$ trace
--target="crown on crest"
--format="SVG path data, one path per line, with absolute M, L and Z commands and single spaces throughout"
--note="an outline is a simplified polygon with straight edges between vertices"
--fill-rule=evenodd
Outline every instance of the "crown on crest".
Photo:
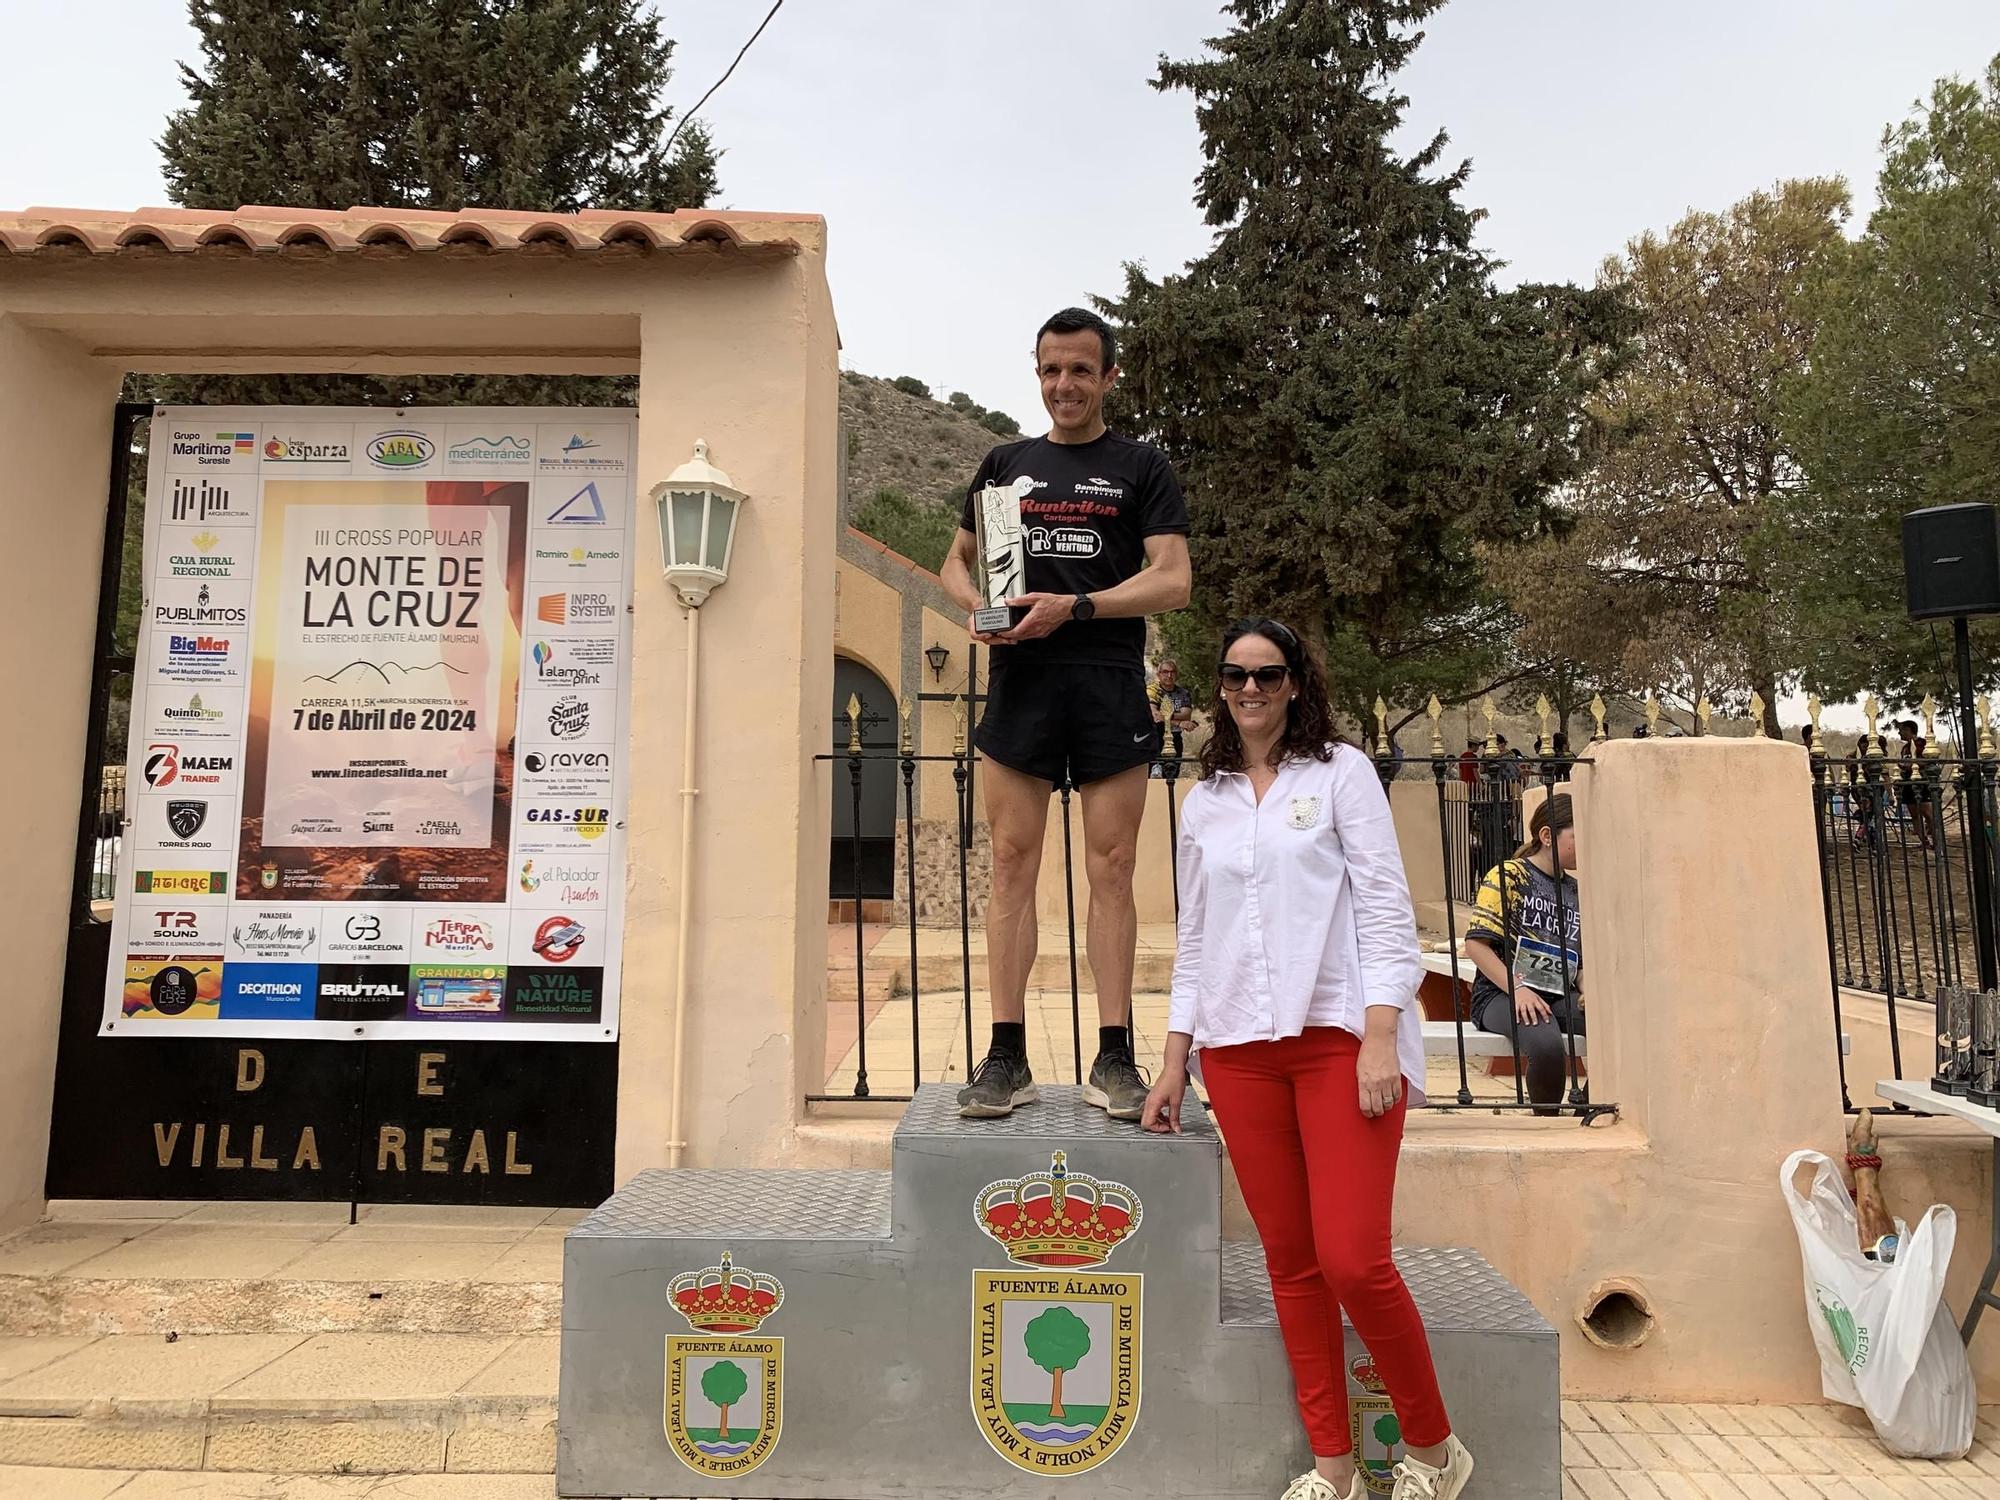
M 1068 1170 L 1065 1152 L 1055 1151 L 1048 1170 L 988 1184 L 976 1197 L 975 1214 L 981 1230 L 997 1242 L 1013 1262 L 1046 1267 L 1095 1266 L 1107 1260 L 1114 1249 L 1137 1230 L 1142 1216 L 1139 1196 L 1127 1186 Z
M 785 1292 L 776 1277 L 734 1268 L 731 1253 L 725 1250 L 718 1265 L 682 1273 L 669 1282 L 668 1295 L 671 1304 L 697 1332 L 732 1333 L 754 1331 L 781 1305 Z
M 1380 1373 L 1373 1357 L 1365 1354 L 1349 1362 L 1349 1375 L 1363 1390 L 1372 1394 L 1384 1394 L 1387 1389 L 1386 1382 Z

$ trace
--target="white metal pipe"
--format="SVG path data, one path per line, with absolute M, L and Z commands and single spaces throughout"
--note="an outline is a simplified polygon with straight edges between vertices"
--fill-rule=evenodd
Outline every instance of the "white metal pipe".
M 684 710 L 683 784 L 679 872 L 676 970 L 673 1023 L 669 1156 L 669 1168 L 680 1168 L 686 1143 L 683 1129 L 684 1041 L 690 963 L 694 810 L 699 793 L 695 783 L 695 769 L 700 609 L 687 607 L 686 692 Z

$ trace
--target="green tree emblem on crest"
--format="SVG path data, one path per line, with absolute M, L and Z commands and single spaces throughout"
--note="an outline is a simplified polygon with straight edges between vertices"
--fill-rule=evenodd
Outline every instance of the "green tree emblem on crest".
M 720 1416 L 718 1424 L 721 1442 L 730 1441 L 728 1419 L 730 1406 L 742 1399 L 748 1388 L 748 1377 L 741 1367 L 732 1361 L 724 1360 L 709 1367 L 701 1376 L 701 1388 L 705 1397 L 719 1409 Z
M 1091 1350 L 1089 1325 L 1070 1309 L 1058 1306 L 1049 1308 L 1030 1321 L 1024 1331 L 1024 1344 L 1031 1359 L 1053 1377 L 1048 1417 L 1059 1421 L 1066 1415 L 1061 1401 L 1064 1372 L 1074 1369 Z

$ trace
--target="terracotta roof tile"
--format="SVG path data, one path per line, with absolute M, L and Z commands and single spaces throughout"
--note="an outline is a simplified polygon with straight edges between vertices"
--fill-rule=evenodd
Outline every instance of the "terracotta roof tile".
M 336 210 L 247 205 L 232 211 L 147 206 L 131 212 L 39 206 L 0 214 L 0 251 L 22 256 L 51 251 L 64 254 L 195 253 L 219 247 L 265 253 L 353 253 L 366 250 L 436 252 L 451 247 L 463 253 L 502 253 L 530 250 L 588 254 L 623 245 L 657 251 L 714 253 L 717 249 L 789 255 L 823 249 L 824 223 L 817 215 L 756 213 L 693 209 L 664 214 L 595 209 L 565 215 L 471 207 L 457 212 L 360 206 Z

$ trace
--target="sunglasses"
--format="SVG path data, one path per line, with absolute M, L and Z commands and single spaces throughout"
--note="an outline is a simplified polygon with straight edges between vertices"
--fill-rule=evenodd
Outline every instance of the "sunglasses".
M 1218 667 L 1218 677 L 1221 687 L 1228 691 L 1242 691 L 1253 678 L 1258 687 L 1266 691 L 1276 690 L 1289 676 L 1289 668 L 1284 665 L 1267 665 L 1252 669 L 1225 662 Z

